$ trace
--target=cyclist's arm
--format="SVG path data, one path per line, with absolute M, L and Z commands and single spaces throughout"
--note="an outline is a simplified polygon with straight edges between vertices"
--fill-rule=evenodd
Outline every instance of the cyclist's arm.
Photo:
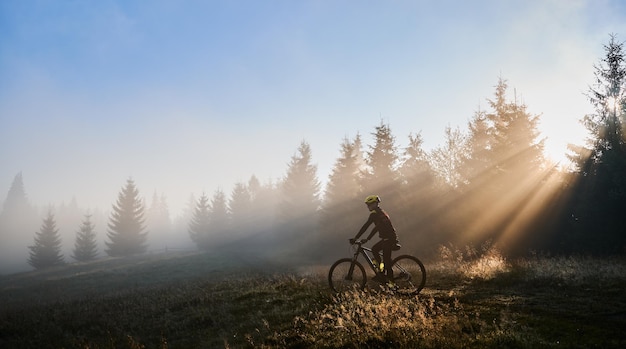
M 377 226 L 375 226 L 372 230 L 369 235 L 369 236 L 365 239 L 369 241 L 379 230 Z
M 354 238 L 354 240 L 358 240 L 359 238 L 367 229 L 373 222 L 373 215 L 369 215 L 368 219 L 361 228 Z

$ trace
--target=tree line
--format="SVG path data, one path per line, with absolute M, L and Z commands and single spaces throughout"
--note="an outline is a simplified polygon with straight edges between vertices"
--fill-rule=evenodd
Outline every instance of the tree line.
M 626 251 L 626 222 L 621 216 L 626 208 L 626 120 L 626 67 L 623 45 L 613 34 L 604 48 L 605 56 L 593 67 L 596 79 L 585 96 L 594 107 L 594 113 L 582 117 L 581 121 L 588 130 L 589 137 L 584 145 L 570 145 L 568 155 L 574 166 L 563 170 L 544 157 L 544 142 L 538 130 L 540 116 L 531 114 L 515 94 L 510 97 L 508 82 L 502 78 L 498 79 L 493 96 L 487 99 L 487 109 L 474 112 L 465 129 L 446 127 L 442 144 L 431 150 L 425 150 L 421 133 L 409 133 L 407 147 L 399 148 L 390 125 L 381 121 L 371 133 L 373 144 L 365 144 L 361 134 L 343 139 L 326 185 L 321 187 L 310 146 L 304 139 L 290 160 L 285 175 L 280 180 L 263 184 L 253 175 L 248 182 L 236 183 L 229 196 L 220 189 L 211 195 L 203 193 L 191 202 L 185 235 L 201 250 L 224 248 L 280 259 L 291 258 L 304 261 L 327 261 L 346 251 L 347 239 L 353 236 L 367 216 L 362 200 L 368 194 L 378 194 L 383 200 L 382 204 L 391 215 L 405 249 L 427 257 L 440 245 L 449 243 L 493 245 L 512 255 L 537 250 L 561 253 L 622 254 Z M 146 228 L 144 203 L 132 179 L 128 179 L 112 209 L 107 226 L 106 255 L 125 256 L 146 252 L 148 233 Z M 36 268 L 64 263 L 53 214 L 50 210 L 35 237 L 30 249 L 29 263 Z M 97 257 L 94 226 L 86 214 L 77 233 L 72 257 L 80 262 Z M 10 208 L 25 204 L 20 196 L 21 176 L 11 187 L 1 218 L 7 219 Z M 160 202 L 163 212 L 155 217 L 168 215 L 166 205 L 154 194 L 153 207 Z

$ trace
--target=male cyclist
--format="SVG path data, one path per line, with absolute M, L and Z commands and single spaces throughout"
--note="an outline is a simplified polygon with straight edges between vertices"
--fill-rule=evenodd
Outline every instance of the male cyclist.
M 380 281 L 393 280 L 393 271 L 391 268 L 391 252 L 400 248 L 398 241 L 396 232 L 387 213 L 379 207 L 380 199 L 378 195 L 370 195 L 365 198 L 365 203 L 370 213 L 368 219 L 364 224 L 356 235 L 350 242 L 353 243 L 365 232 L 372 223 L 375 225 L 368 236 L 364 241 L 368 241 L 378 232 L 381 240 L 372 246 L 372 250 L 375 259 L 374 264 L 379 267 L 379 272 L 374 279 Z M 381 260 L 380 253 L 382 250 L 382 263 L 378 264 Z M 383 274 L 383 270 L 387 277 Z

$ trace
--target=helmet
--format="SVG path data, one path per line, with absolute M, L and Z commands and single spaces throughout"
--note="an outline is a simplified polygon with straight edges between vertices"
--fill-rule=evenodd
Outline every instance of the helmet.
M 366 197 L 364 202 L 367 204 L 371 204 L 376 203 L 382 202 L 381 201 L 378 195 L 371 195 Z

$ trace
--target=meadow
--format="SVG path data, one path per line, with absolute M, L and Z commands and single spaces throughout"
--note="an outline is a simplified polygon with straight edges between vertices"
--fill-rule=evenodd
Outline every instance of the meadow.
M 174 253 L 101 260 L 93 262 L 0 277 L 0 348 L 336 348 L 626 348 L 626 259 L 532 255 L 523 259 L 507 260 L 496 251 L 478 251 L 447 246 L 441 247 L 438 259 L 426 262 L 428 277 L 425 289 L 415 297 L 401 297 L 388 290 L 375 287 L 335 294 L 330 291 L 326 279 L 329 264 L 294 268 L 226 253 Z

